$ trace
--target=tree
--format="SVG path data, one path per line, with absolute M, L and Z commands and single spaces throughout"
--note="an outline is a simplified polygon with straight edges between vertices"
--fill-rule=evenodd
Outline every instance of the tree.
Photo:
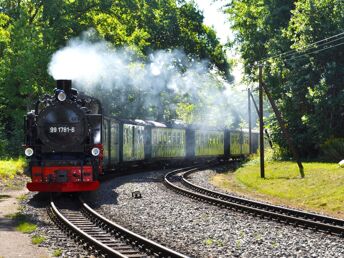
M 78 0 L 74 1 L 34 0 L 21 1 L 13 0 L 0 0 L 0 140 L 0 156 L 4 153 L 1 151 L 6 149 L 8 155 L 16 155 L 21 152 L 23 116 L 37 98 L 47 92 L 51 93 L 54 86 L 54 82 L 47 72 L 47 66 L 53 53 L 67 44 L 68 40 L 79 35 L 90 28 L 94 28 L 100 37 L 108 41 L 116 47 L 128 46 L 138 53 L 142 60 L 147 59 L 150 53 L 160 49 L 167 49 L 182 48 L 190 59 L 200 59 L 204 58 L 209 60 L 209 66 L 215 65 L 224 74 L 229 75 L 229 66 L 226 60 L 223 46 L 219 43 L 213 30 L 203 25 L 203 17 L 193 4 L 182 0 L 151 1 L 128 0 L 124 1 L 114 0 Z M 143 109 L 134 108 L 134 103 L 138 108 L 147 92 L 141 92 L 129 87 L 127 91 L 109 93 L 110 98 L 104 100 L 107 106 L 111 107 L 112 113 L 126 117 L 126 115 L 143 117 L 148 116 L 165 120 L 177 117 L 176 106 L 181 101 L 186 101 L 186 97 L 172 94 L 164 88 L 157 97 L 157 104 Z M 124 102 L 129 105 L 117 105 Z
M 234 0 L 228 10 L 229 16 L 233 23 L 233 29 L 237 31 L 237 41 L 240 46 L 240 50 L 243 57 L 248 78 L 254 80 L 256 76 L 253 66 L 255 61 L 265 60 L 266 64 L 265 68 L 264 79 L 285 118 L 303 157 L 315 157 L 318 153 L 320 144 L 330 137 L 342 137 L 343 133 L 340 128 L 343 122 L 343 108 L 340 102 L 343 83 L 343 46 L 332 44 L 320 45 L 312 50 L 321 50 L 325 47 L 334 47 L 320 52 L 306 51 L 305 47 L 312 43 L 339 33 L 343 27 L 343 2 L 335 0 L 301 0 L 294 4 L 294 1 L 263 0 L 259 1 L 243 0 Z M 275 142 L 285 149 L 286 146 L 274 116 L 266 120 Z M 292 50 L 296 52 L 288 52 L 289 55 L 277 56 L 281 53 Z M 337 43 L 340 43 L 342 39 L 338 39 Z M 273 58 L 266 58 L 270 56 L 276 56 Z

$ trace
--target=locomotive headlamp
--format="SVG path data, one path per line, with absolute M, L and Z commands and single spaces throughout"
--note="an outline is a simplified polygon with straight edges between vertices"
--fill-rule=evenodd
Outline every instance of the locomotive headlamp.
M 27 157 L 31 157 L 34 153 L 33 149 L 31 148 L 26 148 L 25 150 L 25 154 Z
M 57 96 L 58 100 L 62 102 L 66 100 L 67 96 L 65 92 L 61 90 L 58 94 Z
M 96 148 L 92 148 L 91 152 L 93 156 L 97 156 L 101 153 L 100 152 L 99 148 L 95 147 Z

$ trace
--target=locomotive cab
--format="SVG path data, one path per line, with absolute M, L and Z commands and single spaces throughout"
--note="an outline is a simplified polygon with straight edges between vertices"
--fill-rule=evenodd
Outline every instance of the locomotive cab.
M 51 192 L 68 192 L 91 191 L 99 187 L 98 177 L 102 172 L 101 165 L 103 151 L 101 141 L 102 109 L 99 101 L 86 95 L 78 94 L 77 90 L 73 89 L 70 80 L 58 80 L 56 88 L 52 96 L 46 95 L 43 99 L 38 101 L 34 110 L 28 113 L 25 119 L 25 153 L 29 162 L 28 172 L 32 180 L 27 186 L 30 191 Z

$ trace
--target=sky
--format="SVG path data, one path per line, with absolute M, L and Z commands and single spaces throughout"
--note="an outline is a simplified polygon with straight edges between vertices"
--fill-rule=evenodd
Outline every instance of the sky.
M 204 23 L 209 26 L 214 28 L 216 32 L 217 36 L 222 44 L 228 43 L 228 40 L 233 40 L 234 38 L 233 32 L 231 30 L 229 21 L 227 15 L 223 11 L 223 7 L 228 4 L 228 0 L 193 0 L 198 6 L 201 11 L 203 11 L 204 19 Z M 235 84 L 241 81 L 243 76 L 242 72 L 243 68 L 239 55 L 234 49 L 227 51 L 227 56 L 232 59 L 237 59 L 238 61 L 236 66 L 232 69 L 231 73 L 235 79 Z
M 224 5 L 228 4 L 228 0 L 194 0 L 198 6 L 201 11 L 203 11 L 203 14 L 205 18 L 204 21 L 205 24 L 214 28 L 221 43 L 224 44 L 229 40 L 227 39 L 233 39 L 233 35 L 231 31 L 229 22 L 227 16 L 223 11 L 222 9 Z

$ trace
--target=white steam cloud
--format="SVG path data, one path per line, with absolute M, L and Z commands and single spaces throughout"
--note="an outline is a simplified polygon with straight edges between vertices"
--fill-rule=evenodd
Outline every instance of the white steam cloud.
M 161 50 L 151 53 L 144 62 L 135 52 L 125 48 L 115 49 L 105 40 L 93 42 L 90 38 L 95 35 L 92 30 L 85 33 L 80 37 L 72 39 L 68 42 L 67 46 L 57 51 L 53 56 L 48 68 L 49 73 L 55 79 L 71 79 L 76 87 L 101 98 L 99 91 L 108 92 L 118 91 L 118 95 L 127 90 L 133 90 L 141 92 L 140 102 L 136 103 L 138 109 L 156 104 L 162 91 L 169 91 L 180 96 L 187 94 L 195 104 L 202 107 L 202 113 L 198 120 L 202 120 L 205 123 L 228 125 L 238 120 L 247 120 L 247 97 L 246 93 L 234 89 L 221 77 L 216 69 L 209 69 L 208 61 L 197 61 L 189 57 L 179 50 Z M 124 105 L 127 101 L 122 99 Z

